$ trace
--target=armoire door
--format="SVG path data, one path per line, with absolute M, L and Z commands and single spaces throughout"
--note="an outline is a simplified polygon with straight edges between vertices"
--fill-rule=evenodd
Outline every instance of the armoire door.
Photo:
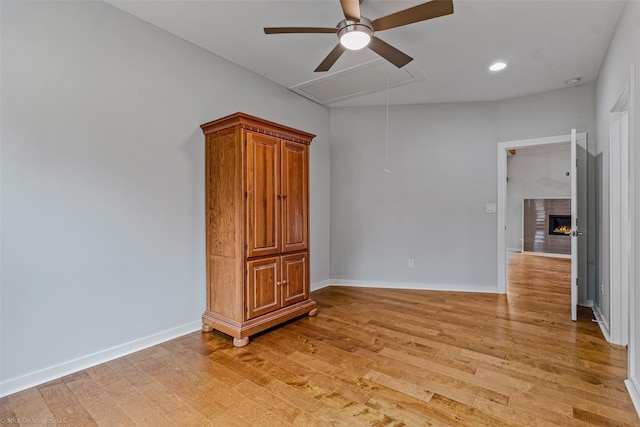
M 280 286 L 280 257 L 271 257 L 247 262 L 247 279 L 246 283 L 247 313 L 246 319 L 250 319 L 268 313 L 281 307 L 279 290 Z
M 247 257 L 263 256 L 281 252 L 280 222 L 280 140 L 269 136 L 255 133 L 246 132 L 246 179 L 247 219 L 246 223 Z
M 304 145 L 285 141 L 282 145 L 282 193 L 281 197 L 282 215 L 282 252 L 290 252 L 308 249 L 308 161 L 307 157 L 308 147 Z
M 309 298 L 309 287 L 308 252 L 282 256 L 281 261 L 282 272 L 281 277 L 282 282 L 280 287 L 282 294 L 282 305 L 286 306 Z

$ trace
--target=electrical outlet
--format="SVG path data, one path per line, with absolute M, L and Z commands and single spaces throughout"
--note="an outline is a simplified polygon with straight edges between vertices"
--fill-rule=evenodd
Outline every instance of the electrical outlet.
M 411 258 L 409 259 L 408 260 L 408 268 L 413 269 L 414 267 L 414 260 L 415 259 Z

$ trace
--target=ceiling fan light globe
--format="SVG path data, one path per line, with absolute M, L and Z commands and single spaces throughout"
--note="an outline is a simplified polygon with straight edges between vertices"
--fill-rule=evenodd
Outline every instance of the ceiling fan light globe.
M 351 50 L 359 50 L 369 45 L 373 32 L 371 21 L 364 17 L 361 17 L 359 21 L 343 20 L 337 26 L 338 30 L 337 34 L 341 45 L 345 48 Z
M 365 47 L 370 43 L 371 37 L 369 33 L 357 30 L 346 32 L 340 36 L 340 43 L 346 48 L 350 50 L 359 50 Z

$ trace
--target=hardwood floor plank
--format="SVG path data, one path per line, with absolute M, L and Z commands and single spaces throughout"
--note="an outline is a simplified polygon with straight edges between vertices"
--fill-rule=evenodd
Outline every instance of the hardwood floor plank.
M 461 404 L 471 406 L 476 396 L 476 392 L 468 387 L 456 387 L 456 384 L 450 381 L 444 380 L 440 377 L 433 378 L 433 376 L 425 377 L 424 378 L 421 373 L 417 375 L 405 375 L 404 379 L 435 394 L 437 394 L 446 398 L 457 402 Z
M 123 378 L 120 381 L 112 383 L 102 388 L 111 398 L 116 405 L 133 421 L 134 425 L 145 426 L 145 425 L 162 426 L 173 426 L 174 424 L 168 417 L 154 406 L 136 389 Z
M 536 427 L 554 427 L 559 425 L 532 415 L 528 414 L 510 407 L 506 405 L 489 400 L 478 396 L 473 403 L 474 407 L 483 411 L 496 417 L 510 422 L 516 425 L 522 425 Z
M 22 419 L 27 419 L 50 420 L 54 419 L 54 415 L 42 395 L 37 388 L 31 388 L 11 395 L 0 400 L 0 417 L 4 420 L 6 420 L 6 424 L 17 424 Z
M 66 421 L 73 424 L 80 425 L 96 425 L 92 415 L 88 413 L 86 408 L 80 401 L 81 396 L 73 392 L 63 380 L 55 380 L 37 387 L 39 391 L 51 412 L 54 419 Z M 112 425 L 132 425 L 131 421 L 126 415 L 122 414 L 122 416 L 113 417 L 119 422 Z M 98 386 L 93 387 L 94 392 L 101 393 Z
M 618 420 L 613 419 L 601 414 L 597 414 L 583 409 L 574 408 L 573 415 L 575 419 L 580 420 L 587 423 L 600 426 L 615 427 L 627 427 L 631 424 L 622 423 Z
M 287 325 L 286 330 L 280 331 L 280 335 L 275 335 L 265 342 L 265 345 L 269 346 L 276 351 L 279 346 L 293 346 L 298 351 L 308 354 L 312 354 L 314 358 L 321 360 L 326 363 L 332 364 L 341 369 L 350 371 L 360 375 L 366 373 L 368 369 L 375 368 L 389 373 L 393 375 L 400 376 L 402 372 L 390 366 L 378 366 L 378 364 L 371 365 L 372 361 L 359 355 L 357 351 L 353 352 L 345 351 L 344 349 L 335 347 L 325 340 L 317 340 L 304 334 L 306 331 Z M 301 335 L 292 332 L 302 331 Z
M 182 398 L 159 383 L 145 385 L 138 387 L 138 391 L 147 399 L 149 403 L 155 410 L 160 411 L 176 426 L 209 426 L 207 425 L 215 426 L 219 425 L 212 422 L 203 414 L 182 400 Z
M 104 386 L 118 381 L 122 378 L 107 364 L 102 364 L 86 369 L 87 374 L 92 378 L 94 382 L 100 386 Z
M 369 425 L 357 419 L 353 419 L 349 416 L 341 411 L 336 411 L 333 407 L 318 399 L 317 400 L 315 395 L 310 395 L 306 393 L 301 393 L 298 387 L 286 384 L 277 380 L 269 383 L 265 388 L 275 395 L 307 412 L 317 418 L 321 420 L 327 425 L 346 427 L 351 426 L 364 426 Z
M 309 427 L 321 427 L 325 424 L 321 420 L 270 392 L 265 391 L 264 389 L 248 380 L 246 380 L 237 385 L 233 388 L 246 399 L 252 400 L 256 403 L 270 409 L 277 416 L 294 426 Z
M 172 390 L 165 387 L 152 376 L 142 370 L 130 361 L 130 357 L 125 357 L 109 362 L 110 367 L 122 377 L 126 379 L 143 397 L 154 410 L 160 412 L 175 425 L 210 425 L 204 416 L 183 402 Z
M 458 379 L 467 384 L 493 391 L 497 393 L 508 395 L 518 392 L 519 389 L 509 384 L 490 382 L 486 381 L 480 377 L 476 376 L 476 372 L 471 373 L 434 362 L 428 359 L 418 357 L 392 349 L 385 348 L 381 353 L 394 358 L 401 358 L 417 368 L 419 368 L 421 372 L 425 371 L 434 374 L 430 377 L 439 376 L 446 376 L 453 379 Z
M 554 392 L 571 396 L 579 396 L 587 400 L 596 401 L 602 400 L 604 395 L 608 400 L 609 404 L 614 407 L 618 405 L 618 402 L 625 402 L 625 405 L 629 403 L 629 396 L 618 388 L 611 389 L 586 382 L 581 379 L 559 373 L 551 373 L 526 364 L 501 359 L 491 358 L 486 355 L 481 355 L 475 352 L 465 352 L 465 355 L 475 358 L 480 358 L 488 362 L 487 367 L 490 370 L 499 370 L 501 373 L 536 386 L 543 388 L 547 394 Z M 620 384 L 625 384 L 620 380 Z
M 425 402 L 429 402 L 435 393 L 426 390 L 411 383 L 403 381 L 375 371 L 370 371 L 362 377 L 377 384 L 385 386 L 406 395 L 414 397 Z
M 170 390 L 183 401 L 207 419 L 210 419 L 225 412 L 227 408 L 211 399 L 209 399 L 207 393 L 201 390 L 194 384 L 187 379 L 172 371 L 160 362 L 154 359 L 148 359 L 136 363 L 137 366 L 148 374 L 152 376 L 166 388 Z
M 291 426 L 292 424 L 286 422 L 264 406 L 258 404 L 254 401 L 249 399 L 244 398 L 237 401 L 229 410 L 229 414 L 234 416 L 239 420 L 243 420 L 248 425 L 259 427 L 270 427 Z
M 510 427 L 519 425 L 499 418 L 493 415 L 480 410 L 470 405 L 465 405 L 453 400 L 437 394 L 432 399 L 430 404 L 441 412 L 455 414 L 456 424 L 468 426 Z
M 376 396 L 371 398 L 367 405 L 377 410 L 386 414 L 390 420 L 403 420 L 401 421 L 391 422 L 390 425 L 409 426 L 435 426 L 439 427 L 448 426 L 451 424 L 446 423 L 429 413 L 426 407 L 419 411 L 408 409 L 403 405 L 398 405 L 395 400 L 389 400 Z
M 322 390 L 318 395 L 322 395 L 331 394 L 355 403 L 364 404 L 370 397 L 370 393 L 357 387 L 352 386 L 350 383 L 341 381 L 339 377 L 335 375 L 329 375 L 323 372 L 311 369 L 305 365 L 299 364 L 290 359 L 283 359 L 276 354 L 269 351 L 261 351 L 260 354 L 268 368 L 275 378 L 286 380 L 292 376 L 296 378 L 296 383 L 302 383 L 302 381 L 308 381 L 306 385 L 315 392 Z
M 538 397 L 533 401 L 528 401 L 525 399 L 517 398 L 510 401 L 509 408 L 516 411 L 526 417 L 532 417 L 538 421 L 535 422 L 541 422 L 550 423 L 554 425 L 573 427 L 585 427 L 585 422 L 577 419 L 573 417 L 573 413 L 569 414 L 565 411 L 553 410 L 545 405 L 543 400 L 541 401 Z M 552 406 L 555 402 L 551 402 Z

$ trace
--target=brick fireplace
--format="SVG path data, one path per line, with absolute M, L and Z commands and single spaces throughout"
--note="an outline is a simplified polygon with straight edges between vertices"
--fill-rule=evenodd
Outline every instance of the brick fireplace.
M 523 250 L 527 252 L 533 252 L 555 254 L 571 254 L 571 242 L 569 233 L 571 229 L 571 200 L 567 198 L 542 198 L 538 199 L 523 199 Z

